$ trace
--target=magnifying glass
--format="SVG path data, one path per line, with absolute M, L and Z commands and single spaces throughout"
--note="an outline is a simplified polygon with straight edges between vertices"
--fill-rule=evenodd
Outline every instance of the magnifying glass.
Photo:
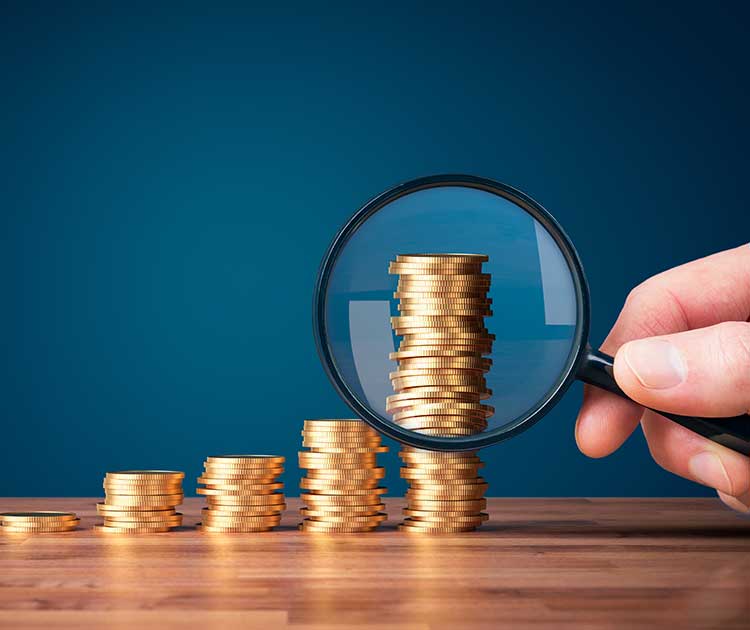
M 314 295 L 314 335 L 322 363 L 336 390 L 353 411 L 379 432 L 416 448 L 443 451 L 472 451 L 505 440 L 531 427 L 559 401 L 575 379 L 626 397 L 613 378 L 613 358 L 591 348 L 588 343 L 590 316 L 589 290 L 579 256 L 563 229 L 541 205 L 515 188 L 487 179 L 462 175 L 442 175 L 413 180 L 380 194 L 358 210 L 336 235 L 321 264 Z M 400 367 L 391 357 L 399 349 L 404 331 L 392 327 L 392 317 L 399 317 L 399 276 L 389 272 L 390 263 L 405 255 L 445 254 L 453 252 L 482 253 L 482 273 L 492 280 L 487 282 L 485 327 L 492 340 L 485 380 L 488 394 L 482 402 L 495 410 L 480 431 L 471 435 L 427 435 L 398 424 L 387 408 L 388 397 L 394 394 L 390 375 Z M 664 416 L 701 435 L 741 453 L 750 455 L 750 415 L 733 418 L 690 417 L 657 411 Z

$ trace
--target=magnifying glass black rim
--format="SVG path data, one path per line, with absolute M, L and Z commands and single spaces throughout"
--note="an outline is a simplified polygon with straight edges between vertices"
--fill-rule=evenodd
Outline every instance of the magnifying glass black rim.
M 590 323 L 590 301 L 588 284 L 578 255 L 569 237 L 549 212 L 526 194 L 508 185 L 489 179 L 469 175 L 447 174 L 414 179 L 398 185 L 370 200 L 352 216 L 336 235 L 322 260 L 313 296 L 313 326 L 316 345 L 323 367 L 338 393 L 353 411 L 377 430 L 398 441 L 417 448 L 449 451 L 476 450 L 508 439 L 528 429 L 541 419 L 559 400 L 575 379 L 579 366 L 585 355 Z M 578 315 L 573 345 L 567 362 L 558 379 L 536 407 L 518 418 L 508 427 L 474 435 L 449 438 L 417 434 L 384 420 L 358 399 L 341 375 L 329 347 L 326 326 L 326 299 L 330 277 L 339 255 L 353 234 L 374 214 L 397 198 L 423 189 L 454 186 L 475 188 L 501 196 L 521 207 L 546 228 L 560 249 L 572 273 Z

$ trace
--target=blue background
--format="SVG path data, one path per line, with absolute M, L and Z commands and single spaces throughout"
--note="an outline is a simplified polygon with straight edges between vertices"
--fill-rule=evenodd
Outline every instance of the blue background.
M 0 391 L 2 495 L 100 495 L 103 472 L 131 466 L 185 469 L 190 492 L 206 454 L 231 451 L 283 453 L 293 463 L 285 475 L 290 495 L 296 493 L 295 457 L 303 418 L 348 416 L 319 365 L 311 332 L 311 295 L 318 264 L 334 232 L 366 199 L 400 181 L 438 172 L 466 172 L 506 181 L 531 194 L 553 213 L 572 236 L 587 269 L 593 302 L 593 343 L 603 340 L 630 288 L 662 269 L 749 240 L 750 213 L 744 198 L 748 169 L 747 18 L 739 4 L 717 3 L 692 10 L 685 6 L 535 3 L 368 7 L 349 5 L 219 8 L 217 3 L 68 5 L 5 2 L 0 14 L 0 194 Z M 545 420 L 517 439 L 485 451 L 492 495 L 709 495 L 709 491 L 663 472 L 651 461 L 640 433 L 607 460 L 590 461 L 576 451 L 572 430 L 581 391 L 577 385 Z M 386 456 L 390 488 L 400 493 L 395 452 Z

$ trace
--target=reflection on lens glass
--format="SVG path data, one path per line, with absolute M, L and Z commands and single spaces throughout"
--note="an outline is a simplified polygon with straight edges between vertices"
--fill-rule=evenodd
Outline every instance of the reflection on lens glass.
M 399 365 L 388 356 L 398 349 L 400 340 L 392 330 L 391 317 L 399 314 L 399 300 L 394 296 L 400 276 L 389 274 L 389 263 L 402 254 L 437 252 L 474 252 L 488 255 L 481 271 L 492 276 L 486 296 L 492 299 L 492 315 L 484 318 L 486 328 L 495 337 L 490 355 L 493 364 L 485 377 L 492 396 L 483 402 L 494 406 L 496 412 L 489 419 L 488 431 L 510 430 L 521 417 L 539 407 L 556 385 L 572 354 L 578 318 L 574 278 L 560 249 L 547 230 L 520 206 L 500 195 L 478 188 L 454 185 L 439 185 L 410 192 L 389 202 L 358 227 L 336 259 L 329 279 L 325 307 L 325 321 L 330 352 L 337 370 L 355 397 L 385 421 L 393 422 L 386 410 L 386 398 L 394 393 L 389 376 Z

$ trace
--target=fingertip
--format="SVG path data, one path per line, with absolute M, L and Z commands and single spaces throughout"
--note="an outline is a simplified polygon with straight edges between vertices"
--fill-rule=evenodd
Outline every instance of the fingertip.
M 719 491 L 717 493 L 721 501 L 730 508 L 742 514 L 750 515 L 750 494 L 740 498 L 732 496 Z
M 584 402 L 577 418 L 575 430 L 575 440 L 580 451 L 587 456 L 593 458 L 601 458 L 609 455 L 619 448 L 622 444 L 632 433 L 637 426 L 643 410 L 636 404 L 603 391 L 586 386 L 584 397 Z

